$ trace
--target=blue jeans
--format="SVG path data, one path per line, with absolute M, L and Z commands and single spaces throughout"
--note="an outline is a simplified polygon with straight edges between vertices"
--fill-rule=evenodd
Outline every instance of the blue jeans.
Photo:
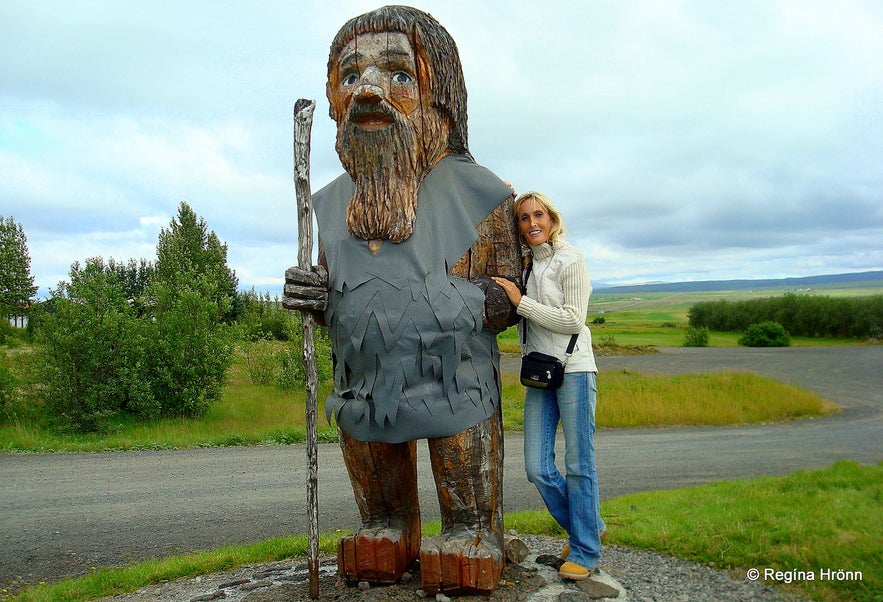
M 527 388 L 524 410 L 524 450 L 527 479 L 536 486 L 549 512 L 569 536 L 570 552 L 567 560 L 589 569 L 595 569 L 600 558 L 601 545 L 600 534 L 605 525 L 600 517 L 598 484 L 594 456 L 593 436 L 595 431 L 596 374 L 592 372 L 565 373 L 563 385 L 556 391 Z M 561 474 L 555 462 L 555 442 L 559 420 L 565 439 L 565 476 Z

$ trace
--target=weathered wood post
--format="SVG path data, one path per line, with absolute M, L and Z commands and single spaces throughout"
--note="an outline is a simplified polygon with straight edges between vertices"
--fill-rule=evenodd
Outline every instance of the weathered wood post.
M 319 598 L 318 559 L 319 534 L 318 529 L 318 500 L 317 471 L 318 467 L 317 402 L 318 378 L 314 339 L 315 325 L 312 313 L 308 310 L 302 310 L 303 355 L 305 370 L 306 392 L 306 443 L 308 462 L 307 488 L 308 492 L 310 597 L 315 600 Z M 301 269 L 310 270 L 312 265 L 313 227 L 312 220 L 312 205 L 309 175 L 311 127 L 316 103 L 312 100 L 300 99 L 294 105 L 293 145 L 294 161 L 294 179 L 298 211 L 298 265 Z

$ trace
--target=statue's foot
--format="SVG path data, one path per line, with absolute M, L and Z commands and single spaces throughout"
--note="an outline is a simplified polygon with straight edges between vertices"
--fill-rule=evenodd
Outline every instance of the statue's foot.
M 460 595 L 478 594 L 489 595 L 496 589 L 504 569 L 505 561 L 502 537 L 498 535 L 486 535 L 462 532 L 454 534 L 446 534 L 424 539 L 421 545 L 420 558 L 422 588 L 428 595 L 433 595 L 441 591 L 447 594 Z
M 419 529 L 416 536 L 409 536 L 400 529 L 388 528 L 363 529 L 340 540 L 338 546 L 338 572 L 347 582 L 354 583 L 364 581 L 374 584 L 395 584 L 407 568 L 416 559 L 419 548 Z

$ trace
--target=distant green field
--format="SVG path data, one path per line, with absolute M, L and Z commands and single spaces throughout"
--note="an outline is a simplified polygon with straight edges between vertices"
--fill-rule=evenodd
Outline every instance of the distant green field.
M 593 293 L 589 305 L 588 320 L 595 344 L 612 338 L 617 345 L 648 345 L 658 347 L 682 347 L 688 324 L 687 312 L 694 303 L 723 299 L 733 301 L 755 298 L 780 296 L 786 293 L 820 295 L 835 297 L 853 297 L 883 294 L 883 281 L 862 282 L 860 286 L 840 285 L 798 289 L 793 287 L 769 288 L 750 290 L 692 292 L 657 292 L 637 294 L 617 294 Z M 792 346 L 833 345 L 861 344 L 865 341 L 824 338 L 792 337 Z M 735 347 L 741 334 L 736 332 L 709 332 L 709 347 Z M 498 336 L 503 352 L 518 352 L 518 342 L 513 328 Z

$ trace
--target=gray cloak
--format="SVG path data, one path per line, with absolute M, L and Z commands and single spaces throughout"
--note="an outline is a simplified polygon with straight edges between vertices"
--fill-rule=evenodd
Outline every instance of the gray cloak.
M 484 294 L 475 284 L 447 274 L 477 239 L 476 226 L 511 194 L 511 187 L 464 155 L 449 155 L 425 177 L 419 189 L 416 222 L 412 236 L 400 243 L 385 241 L 374 255 L 365 241 L 348 234 L 345 213 L 354 191 L 352 179 L 345 173 L 313 195 L 320 242 L 328 263 L 330 296 L 325 316 L 331 339 L 334 364 L 334 387 L 326 402 L 326 417 L 334 416 L 339 427 L 358 440 L 396 443 L 422 438 L 452 436 L 490 417 L 500 402 L 499 354 L 494 333 L 483 331 Z

